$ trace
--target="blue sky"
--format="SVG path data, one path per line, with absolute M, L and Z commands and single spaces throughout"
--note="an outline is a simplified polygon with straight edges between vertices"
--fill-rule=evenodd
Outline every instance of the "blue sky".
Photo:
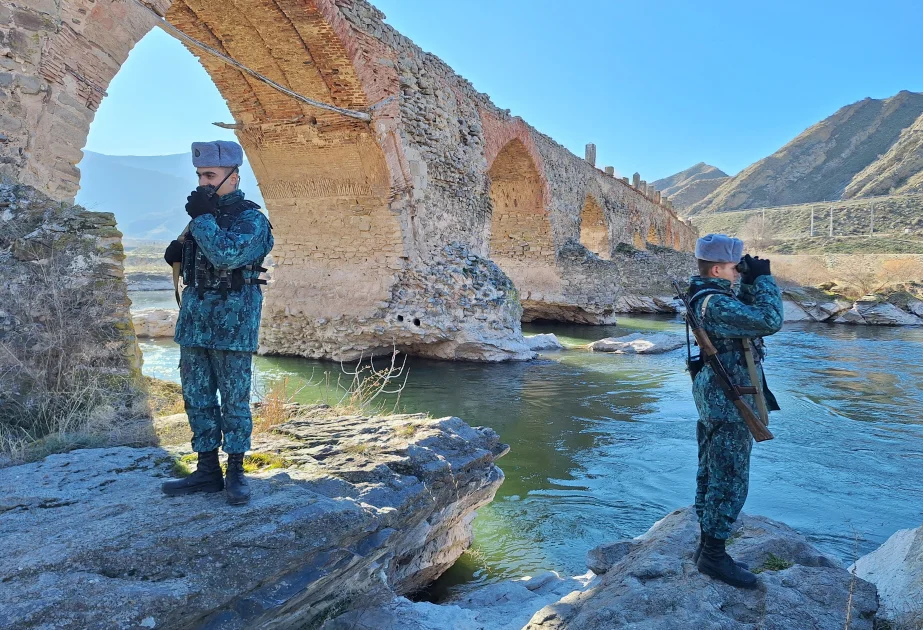
M 439 56 L 495 101 L 581 156 L 586 142 L 598 144 L 598 165 L 614 165 L 623 176 L 638 170 L 649 182 L 704 160 L 732 174 L 774 151 L 809 126 L 847 104 L 866 97 L 885 98 L 903 89 L 923 92 L 923 3 L 918 0 L 733 2 L 727 1 L 574 1 L 566 3 L 537 0 L 375 0 L 392 25 L 423 48 Z M 225 103 L 193 56 L 168 36 L 157 30 L 140 42 L 112 83 L 91 128 L 86 149 L 118 155 L 152 155 L 184 152 L 193 139 L 233 138 L 233 134 L 210 125 L 213 121 L 232 122 Z

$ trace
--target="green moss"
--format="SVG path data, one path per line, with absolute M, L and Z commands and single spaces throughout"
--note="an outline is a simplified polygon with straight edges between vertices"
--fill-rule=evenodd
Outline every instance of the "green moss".
M 172 460 L 171 472 L 172 476 L 179 478 L 183 478 L 192 474 L 193 470 L 185 460 L 190 456 L 186 456 L 182 458 Z M 193 462 L 195 459 L 195 455 L 193 455 Z
M 794 566 L 794 563 L 778 556 L 772 553 L 769 553 L 766 559 L 761 567 L 754 569 L 753 573 L 760 573 L 766 571 L 780 571 L 785 570 Z
M 396 435 L 403 438 L 408 438 L 413 437 L 416 433 L 419 427 L 412 423 L 396 427 L 395 426 L 393 430 Z
M 265 470 L 279 469 L 288 467 L 292 464 L 277 454 L 255 452 L 244 456 L 244 471 L 250 473 Z

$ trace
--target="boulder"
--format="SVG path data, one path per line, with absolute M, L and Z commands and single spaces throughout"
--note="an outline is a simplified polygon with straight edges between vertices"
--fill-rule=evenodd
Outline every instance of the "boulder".
M 605 573 L 585 591 L 572 593 L 537 612 L 523 630 L 612 630 L 622 628 L 637 630 L 668 630 L 676 628 L 720 628 L 724 630 L 788 630 L 806 628 L 821 630 L 872 630 L 878 605 L 875 586 L 849 573 L 834 559 L 822 554 L 791 528 L 766 518 L 742 516 L 729 544 L 730 553 L 759 572 L 759 587 L 753 590 L 737 589 L 700 574 L 690 560 L 699 538 L 699 527 L 692 507 L 671 513 L 638 538 L 591 553 L 597 568 Z
M 160 309 L 152 308 L 150 309 L 141 309 L 132 312 L 132 321 L 137 337 L 152 338 L 173 337 L 178 315 L 178 310 L 172 309 Z
M 384 602 L 427 585 L 449 567 L 471 542 L 474 511 L 490 501 L 504 478 L 494 460 L 508 450 L 490 428 L 471 428 L 458 418 L 432 419 L 422 415 L 400 415 L 369 418 L 315 407 L 254 440 L 251 462 L 264 467 L 250 476 L 254 499 L 246 506 L 228 506 L 223 493 L 170 498 L 159 489 L 183 451 L 164 448 L 113 448 L 80 450 L 0 470 L 0 619 L 0 626 L 12 628 L 101 629 L 205 627 L 227 630 L 264 627 L 309 627 L 334 609 L 343 611 L 375 601 Z
M 783 299 L 784 318 L 784 322 L 799 322 L 808 321 L 812 322 L 816 320 L 805 311 L 803 307 L 798 303 L 787 299 Z
M 923 325 L 923 319 L 905 311 L 891 303 L 880 300 L 874 296 L 866 296 L 854 303 L 851 309 L 842 313 L 834 322 L 839 323 L 862 324 L 890 326 Z
M 535 611 L 562 598 L 572 592 L 584 590 L 594 579 L 593 573 L 564 579 L 554 571 L 545 571 L 535 576 L 501 582 L 482 587 L 440 605 L 424 602 L 413 603 L 402 596 L 385 605 L 353 610 L 323 625 L 320 630 L 377 630 L 402 628 L 416 630 L 521 630 Z
M 533 351 L 562 350 L 565 347 L 559 341 L 555 335 L 550 333 L 546 334 L 540 334 L 524 336 L 525 342 L 529 349 Z
M 923 628 L 923 526 L 913 529 L 898 530 L 877 550 L 859 559 L 851 568 L 857 576 L 874 584 L 878 590 L 881 606 L 878 616 L 891 622 L 892 627 L 905 628 Z
M 168 267 L 164 267 L 168 270 L 164 273 L 146 272 L 126 272 L 125 277 L 129 291 L 161 291 L 165 290 L 174 291 L 172 276 Z
M 600 352 L 607 352 L 621 354 L 653 354 L 667 352 L 682 347 L 685 343 L 685 338 L 680 334 L 661 332 L 651 334 L 635 333 L 621 337 L 612 337 L 599 340 L 588 345 L 589 350 Z

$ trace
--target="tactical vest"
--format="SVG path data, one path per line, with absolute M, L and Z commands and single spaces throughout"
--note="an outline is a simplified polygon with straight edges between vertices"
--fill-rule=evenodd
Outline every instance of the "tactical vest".
M 266 285 L 266 280 L 259 278 L 259 274 L 268 270 L 256 263 L 233 269 L 218 268 L 209 261 L 189 231 L 183 243 L 182 275 L 184 284 L 188 287 L 194 287 L 201 299 L 207 291 L 219 291 L 224 299 L 231 291 L 239 291 L 245 285 Z M 251 201 L 244 199 L 225 208 L 220 208 L 216 220 L 218 227 L 225 230 L 231 227 L 240 214 L 249 209 L 260 209 L 259 205 Z

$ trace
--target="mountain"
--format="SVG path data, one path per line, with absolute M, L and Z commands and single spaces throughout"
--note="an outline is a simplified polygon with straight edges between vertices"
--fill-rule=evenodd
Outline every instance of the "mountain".
M 84 158 L 78 165 L 81 171 L 81 188 L 76 197 L 77 203 L 91 210 L 115 213 L 118 226 L 126 238 L 150 240 L 171 240 L 182 231 L 188 221 L 184 208 L 188 194 L 197 184 L 190 153 L 158 156 L 113 156 L 84 150 Z M 241 187 L 250 199 L 263 206 L 263 201 L 250 165 L 245 162 L 241 169 Z
M 892 194 L 923 193 L 923 114 L 911 126 L 903 130 L 899 138 L 886 153 L 855 176 L 844 192 L 843 198 L 853 198 Z
M 737 175 L 727 180 L 705 198 L 688 208 L 688 214 L 693 215 L 841 199 L 849 188 L 853 194 L 869 194 L 864 191 L 883 190 L 886 181 L 901 181 L 913 186 L 914 174 L 905 171 L 919 162 L 920 141 L 919 134 L 909 130 L 923 114 L 923 94 L 903 91 L 887 99 L 865 99 L 842 108 L 831 116 L 809 128 L 772 155 L 753 164 Z M 867 184 L 859 185 L 860 173 L 868 173 Z M 897 153 L 889 158 L 893 148 Z
M 675 208 L 680 211 L 702 200 L 728 179 L 727 174 L 713 166 L 700 162 L 692 167 L 668 177 L 653 182 L 653 186 L 665 196 L 670 198 Z

